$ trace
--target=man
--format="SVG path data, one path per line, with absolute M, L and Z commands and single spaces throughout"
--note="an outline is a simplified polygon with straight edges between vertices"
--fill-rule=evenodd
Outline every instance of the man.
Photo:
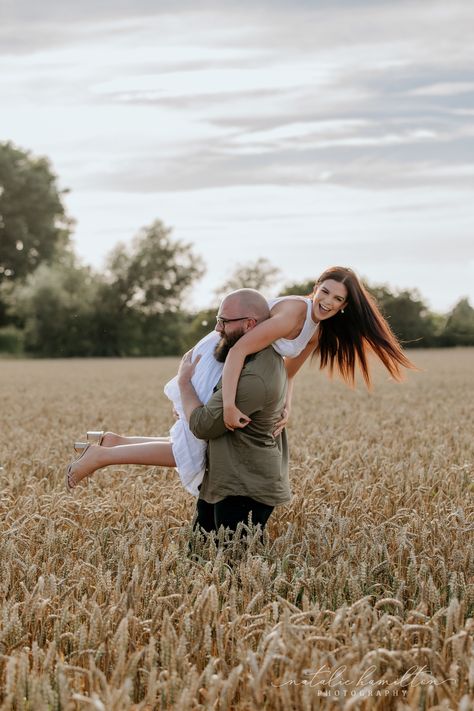
M 235 405 L 252 420 L 244 428 L 228 431 L 224 425 L 221 381 L 216 387 L 213 395 L 205 406 L 199 400 L 191 382 L 194 369 L 190 353 L 184 357 L 179 370 L 178 379 L 185 415 L 192 433 L 198 438 L 208 440 L 208 462 L 197 503 L 196 523 L 206 531 L 217 531 L 221 525 L 234 531 L 239 522 L 247 523 L 250 512 L 254 524 L 260 524 L 263 529 L 274 507 L 292 499 L 288 475 L 288 455 L 285 429 L 276 439 L 272 433 L 284 407 L 287 384 L 286 371 L 283 360 L 271 346 L 247 358 L 239 380 Z M 223 300 L 218 312 L 216 330 L 222 336 L 216 348 L 216 358 L 224 360 L 229 350 L 242 335 L 270 316 L 267 302 L 259 292 L 251 289 L 241 289 L 230 294 Z

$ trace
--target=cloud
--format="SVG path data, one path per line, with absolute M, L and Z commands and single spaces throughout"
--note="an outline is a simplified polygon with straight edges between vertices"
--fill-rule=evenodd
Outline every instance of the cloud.
M 251 0 L 204 0 L 198 3 L 193 0 L 136 0 L 132 3 L 128 0 L 82 0 L 79 4 L 60 0 L 44 0 L 39 4 L 29 0 L 2 0 L 0 20 L 0 52 L 22 53 L 69 43 L 75 38 L 87 34 L 93 42 L 94 36 L 135 37 L 139 31 L 142 38 L 154 38 L 156 44 L 169 44 L 169 38 L 192 37 L 204 45 L 213 34 L 213 44 L 222 48 L 237 44 L 248 49 L 265 46 L 279 53 L 289 50 L 300 53 L 329 50 L 339 47 L 350 53 L 352 47 L 366 43 L 374 48 L 373 60 L 376 65 L 378 51 L 395 40 L 417 45 L 417 56 L 432 60 L 434 48 L 440 45 L 440 26 L 443 27 L 442 53 L 445 60 L 451 56 L 473 56 L 469 46 L 474 10 L 471 0 L 430 0 L 429 6 L 422 0 L 341 0 L 261 0 L 257 3 Z
M 159 154 L 130 158 L 125 162 L 118 160 L 105 170 L 83 175 L 78 187 L 86 185 L 101 189 L 136 192 L 159 192 L 197 190 L 216 187 L 248 185 L 316 185 L 327 183 L 355 188 L 370 188 L 377 191 L 397 187 L 433 186 L 437 185 L 464 186 L 473 165 L 466 162 L 466 152 L 474 155 L 474 136 L 450 140 L 432 136 L 427 132 L 424 144 L 419 136 L 409 134 L 353 139 L 337 139 L 322 141 L 320 145 L 283 148 L 276 147 L 265 150 L 235 151 L 227 137 L 201 142 L 199 149 L 194 142 L 189 150 L 178 155 L 163 156 Z
M 440 82 L 417 88 L 409 93 L 413 96 L 430 96 L 443 97 L 448 96 L 448 97 L 459 94 L 474 94 L 474 82 L 461 82 L 455 80 L 451 82 L 441 83 Z

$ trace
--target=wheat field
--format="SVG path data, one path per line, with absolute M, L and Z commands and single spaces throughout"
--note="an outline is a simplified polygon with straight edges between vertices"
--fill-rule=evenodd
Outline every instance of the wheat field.
M 457 709 L 464 711 L 474 708 L 474 522 L 472 349 L 410 352 L 421 372 L 410 372 L 405 383 L 396 384 L 377 368 L 372 395 L 361 384 L 354 392 L 308 365 L 298 377 L 289 431 L 293 501 L 273 511 L 264 544 L 252 529 L 246 542 L 224 547 L 191 532 L 194 499 L 181 488 L 174 470 L 130 466 L 100 471 L 72 495 L 63 490 L 64 469 L 72 454 L 72 443 L 91 429 L 103 428 L 126 434 L 166 435 L 173 418 L 161 387 L 176 370 L 179 359 L 0 361 L 1 407 L 0 469 L 1 487 L 0 622 L 1 710 L 91 709 L 121 711 L 127 709 L 299 710 L 304 709 Z

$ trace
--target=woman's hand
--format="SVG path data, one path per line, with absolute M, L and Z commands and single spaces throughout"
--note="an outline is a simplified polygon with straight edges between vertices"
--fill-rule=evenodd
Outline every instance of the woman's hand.
M 290 414 L 290 410 L 288 406 L 285 406 L 282 412 L 280 420 L 277 422 L 275 430 L 273 431 L 273 435 L 275 438 L 279 436 L 285 427 L 289 419 Z
M 251 419 L 239 410 L 234 404 L 230 406 L 224 406 L 224 423 L 227 429 L 233 432 L 235 428 L 243 428 L 248 425 L 251 421 Z

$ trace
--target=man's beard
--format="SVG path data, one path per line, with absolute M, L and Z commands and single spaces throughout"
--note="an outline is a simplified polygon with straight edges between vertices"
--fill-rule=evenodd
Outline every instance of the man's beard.
M 214 355 L 215 359 L 219 362 L 225 362 L 227 356 L 229 351 L 236 342 L 243 336 L 245 331 L 241 330 L 229 336 L 223 334 L 220 339 L 216 346 L 214 351 Z

